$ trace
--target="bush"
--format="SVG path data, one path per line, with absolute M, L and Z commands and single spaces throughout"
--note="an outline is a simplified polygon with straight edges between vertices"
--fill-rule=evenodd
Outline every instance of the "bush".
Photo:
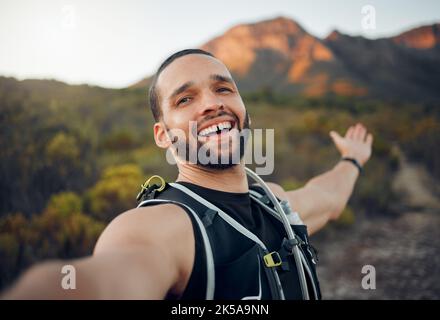
M 87 195 L 87 199 L 90 213 L 101 220 L 106 221 L 110 221 L 117 215 L 122 212 L 132 208 L 136 205 L 136 196 L 144 179 L 140 168 L 136 165 L 130 164 L 108 167 L 104 172 L 101 178 L 91 189 Z

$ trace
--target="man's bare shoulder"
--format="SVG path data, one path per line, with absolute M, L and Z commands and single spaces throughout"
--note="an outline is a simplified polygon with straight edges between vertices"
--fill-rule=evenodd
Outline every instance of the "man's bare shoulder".
M 168 243 L 177 237 L 182 237 L 186 238 L 193 233 L 190 219 L 184 210 L 176 205 L 170 204 L 157 205 L 132 209 L 122 213 L 109 223 L 99 238 L 95 248 L 94 253 L 116 246 L 125 246 Z
M 288 199 L 286 192 L 283 187 L 278 184 L 271 182 L 265 182 L 274 194 L 277 197 L 282 200 L 284 200 Z

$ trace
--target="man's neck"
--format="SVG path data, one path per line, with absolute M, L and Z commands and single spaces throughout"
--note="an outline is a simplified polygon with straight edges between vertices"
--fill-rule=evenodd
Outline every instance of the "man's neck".
M 203 187 L 220 191 L 236 193 L 245 193 L 249 191 L 247 178 L 243 162 L 226 170 L 218 170 L 203 168 L 203 167 L 191 164 L 181 164 L 179 167 L 179 173 L 176 182 L 189 182 Z

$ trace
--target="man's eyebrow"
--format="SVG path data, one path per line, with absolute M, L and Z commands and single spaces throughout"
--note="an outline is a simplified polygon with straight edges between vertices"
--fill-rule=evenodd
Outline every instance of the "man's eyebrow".
M 185 91 L 190 87 L 194 85 L 194 82 L 190 81 L 185 83 L 173 91 L 169 98 L 170 100 L 172 99 L 181 93 Z
M 212 74 L 210 77 L 210 79 L 215 81 L 222 82 L 226 82 L 231 84 L 234 85 L 234 82 L 232 78 L 225 76 L 217 74 Z
M 185 83 L 173 91 L 169 98 L 171 100 L 181 93 L 185 91 L 189 88 L 194 85 L 194 82 L 190 81 Z M 212 74 L 209 79 L 220 82 L 224 82 L 229 83 L 233 85 L 235 84 L 232 78 L 218 74 Z

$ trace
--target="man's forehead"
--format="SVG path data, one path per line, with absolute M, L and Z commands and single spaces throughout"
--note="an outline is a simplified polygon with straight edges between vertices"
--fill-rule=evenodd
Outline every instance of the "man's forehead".
M 188 82 L 193 82 L 195 83 L 209 79 L 211 75 L 216 74 L 231 78 L 230 73 L 224 64 L 219 60 L 211 56 L 199 54 L 191 54 L 189 55 L 178 58 L 165 68 L 159 76 L 157 82 L 157 86 L 162 94 L 166 94 L 178 86 Z

